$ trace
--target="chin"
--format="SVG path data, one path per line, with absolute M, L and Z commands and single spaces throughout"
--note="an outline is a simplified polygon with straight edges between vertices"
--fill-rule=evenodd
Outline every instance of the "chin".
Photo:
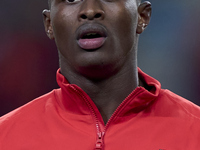
M 113 75 L 115 71 L 114 70 L 115 67 L 113 65 L 109 64 L 101 63 L 102 62 L 96 63 L 98 62 L 92 63 L 90 61 L 90 63 L 81 66 L 79 66 L 78 71 L 80 74 L 87 78 L 95 80 L 100 80 L 108 78 Z

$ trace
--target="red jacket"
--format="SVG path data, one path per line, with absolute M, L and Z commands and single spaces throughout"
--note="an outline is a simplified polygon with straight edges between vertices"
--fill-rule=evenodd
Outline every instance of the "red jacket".
M 25 105 L 7 114 L 0 118 L 0 150 L 92 150 L 96 149 L 109 150 L 200 150 L 200 108 L 189 101 L 167 90 L 162 90 L 159 82 L 145 74 L 139 68 L 139 76 L 149 87 L 150 85 L 152 90 L 148 91 L 142 87 L 137 88 L 124 100 L 111 117 L 106 126 L 104 125 L 103 120 L 97 108 L 93 102 L 85 92 L 74 84 L 68 84 L 67 80 L 57 71 L 57 82 L 61 88 L 53 91 L 32 101 Z

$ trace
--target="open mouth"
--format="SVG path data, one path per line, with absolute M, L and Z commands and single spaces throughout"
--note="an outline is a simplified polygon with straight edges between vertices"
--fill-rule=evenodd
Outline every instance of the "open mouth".
M 99 48 L 102 47 L 105 42 L 106 38 L 107 38 L 106 29 L 103 27 L 99 25 L 95 24 L 86 24 L 82 26 L 78 29 L 77 33 L 78 31 L 77 38 L 77 42 L 80 48 L 81 47 L 83 49 L 90 50 L 94 50 Z
M 83 35 L 82 39 L 90 39 L 99 38 L 103 36 L 97 33 L 89 33 L 84 35 Z

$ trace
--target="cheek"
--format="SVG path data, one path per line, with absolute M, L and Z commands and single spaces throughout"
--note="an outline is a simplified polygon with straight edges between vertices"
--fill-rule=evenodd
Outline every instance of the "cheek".
M 75 29 L 74 27 L 75 25 L 74 19 L 77 15 L 77 10 L 75 9 L 70 9 L 72 8 L 66 9 L 58 8 L 57 10 L 55 9 L 51 12 L 53 12 L 51 16 L 53 31 L 55 39 L 55 41 L 57 45 L 58 49 L 61 49 L 70 44 L 72 39 L 73 41 L 75 38 L 75 33 L 74 35 Z
M 121 49 L 126 49 L 126 51 L 129 51 L 131 49 L 135 42 L 137 38 L 136 36 L 137 20 L 137 8 L 135 4 L 133 4 L 127 5 L 130 3 L 123 2 L 123 3 L 119 5 L 117 11 L 113 12 L 113 15 L 112 13 L 114 20 L 113 18 L 114 25 L 112 30 L 115 35 L 112 37 L 116 40 L 113 41 L 116 41 L 116 46 Z M 125 7 L 120 7 L 120 6 L 124 6 Z
M 125 37 L 134 38 L 135 38 L 137 25 L 137 17 L 138 19 L 137 14 L 138 14 L 137 12 L 137 8 L 135 2 L 136 1 L 130 0 L 132 1 L 128 1 L 124 2 L 124 6 L 125 6 L 121 13 L 122 20 L 121 21 L 123 26 L 123 30 Z

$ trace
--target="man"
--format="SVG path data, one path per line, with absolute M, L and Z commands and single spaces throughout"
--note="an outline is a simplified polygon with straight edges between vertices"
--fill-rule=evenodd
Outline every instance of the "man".
M 100 150 L 163 150 L 195 150 L 200 148 L 199 140 L 200 138 L 200 108 L 194 104 L 182 98 L 167 90 L 162 90 L 159 82 L 142 72 L 137 66 L 137 47 L 139 34 L 141 34 L 149 23 L 151 14 L 151 4 L 148 2 L 141 3 L 135 0 L 53 0 L 49 2 L 50 4 L 50 10 L 43 10 L 45 30 L 49 38 L 55 40 L 58 49 L 60 62 L 60 68 L 57 73 L 57 82 L 61 88 L 53 91 L 43 96 L 36 99 L 4 116 L 0 120 L 0 150 L 42 149 L 55 150 L 76 150 L 80 149 L 87 150 L 95 149 Z

